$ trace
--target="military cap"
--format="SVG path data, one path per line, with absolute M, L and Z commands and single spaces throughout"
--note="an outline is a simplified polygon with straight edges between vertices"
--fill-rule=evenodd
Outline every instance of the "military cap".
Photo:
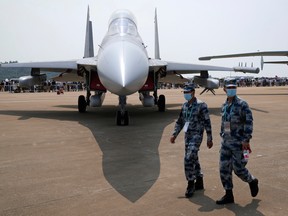
M 226 78 L 224 81 L 225 88 L 226 87 L 237 87 L 237 80 L 234 78 L 228 77 L 230 78 Z
M 188 83 L 190 84 L 185 85 L 183 91 L 186 92 L 190 92 L 195 90 L 195 85 L 192 83 Z

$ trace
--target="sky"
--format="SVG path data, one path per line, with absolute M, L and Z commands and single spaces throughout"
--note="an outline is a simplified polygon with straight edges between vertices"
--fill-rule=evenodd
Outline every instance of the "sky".
M 90 10 L 90 18 L 93 23 L 94 54 L 96 54 L 108 27 L 108 21 L 112 13 L 118 9 L 129 9 L 137 18 L 138 30 L 146 46 L 150 57 L 154 58 L 154 12 L 157 7 L 161 60 L 230 67 L 238 66 L 240 61 L 249 66 L 253 63 L 254 67 L 260 67 L 260 57 L 251 57 L 228 59 L 217 59 L 209 61 L 199 61 L 198 58 L 202 56 L 230 54 L 235 53 L 263 51 L 288 51 L 288 45 L 288 0 L 179 0 L 67 0 L 0 0 L 0 62 L 10 61 L 27 62 L 66 60 L 83 58 L 87 8 L 89 4 Z M 279 65 L 265 64 L 263 70 L 256 76 L 281 77 L 288 77 L 288 65 Z M 216 72 L 208 72 L 213 77 L 223 77 L 229 75 L 242 77 L 243 73 Z M 264 61 L 283 60 L 288 60 L 287 57 L 272 57 L 266 56 Z

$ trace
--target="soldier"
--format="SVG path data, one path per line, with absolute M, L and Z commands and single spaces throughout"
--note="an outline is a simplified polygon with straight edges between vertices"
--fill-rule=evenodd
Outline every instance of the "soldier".
M 247 162 L 243 155 L 244 150 L 251 152 L 249 141 L 252 137 L 253 127 L 253 120 L 252 113 L 246 101 L 243 100 L 236 95 L 237 87 L 236 79 L 232 78 L 224 80 L 224 91 L 226 92 L 227 98 L 226 102 L 222 106 L 222 119 L 220 136 L 222 137 L 220 153 L 220 175 L 221 181 L 226 193 L 221 199 L 216 201 L 217 204 L 221 204 L 234 203 L 232 176 L 232 169 L 236 175 L 245 182 L 249 183 L 251 195 L 254 197 L 258 194 L 258 180 L 250 174 L 247 168 L 245 168 Z
M 185 133 L 185 155 L 184 159 L 185 175 L 188 182 L 187 191 L 186 189 L 185 195 L 187 198 L 192 197 L 195 190 L 199 190 L 204 189 L 203 182 L 203 175 L 201 171 L 201 168 L 198 157 L 198 153 L 203 137 L 203 133 L 205 128 L 207 135 L 207 147 L 210 148 L 213 146 L 211 126 L 211 123 L 208 110 L 206 103 L 199 100 L 195 97 L 195 89 L 193 83 L 184 88 L 184 98 L 188 101 L 183 104 L 178 120 L 177 119 L 175 126 L 174 131 L 169 141 L 173 144 L 176 138 L 182 129 Z

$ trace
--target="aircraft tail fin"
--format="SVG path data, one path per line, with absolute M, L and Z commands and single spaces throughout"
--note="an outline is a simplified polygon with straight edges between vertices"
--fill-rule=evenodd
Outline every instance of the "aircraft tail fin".
M 94 52 L 93 37 L 92 26 L 92 22 L 90 20 L 89 10 L 89 6 L 88 5 L 87 17 L 86 30 L 85 43 L 84 54 L 84 58 L 93 57 L 94 57 Z
M 155 16 L 154 20 L 155 26 L 155 59 L 161 59 L 160 56 L 159 40 L 158 29 L 157 14 L 157 8 L 155 8 Z

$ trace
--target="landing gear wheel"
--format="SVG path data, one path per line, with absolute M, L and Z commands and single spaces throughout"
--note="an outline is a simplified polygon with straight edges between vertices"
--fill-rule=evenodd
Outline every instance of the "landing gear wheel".
M 82 113 L 86 112 L 87 103 L 85 99 L 85 96 L 84 95 L 80 95 L 78 98 L 78 110 L 81 114 Z
M 165 112 L 165 96 L 164 95 L 160 95 L 158 101 L 157 106 L 158 104 L 158 111 L 161 112 Z
M 122 111 L 117 111 L 116 120 L 116 124 L 119 126 L 125 126 L 129 125 L 129 118 L 128 111 L 120 112 Z

